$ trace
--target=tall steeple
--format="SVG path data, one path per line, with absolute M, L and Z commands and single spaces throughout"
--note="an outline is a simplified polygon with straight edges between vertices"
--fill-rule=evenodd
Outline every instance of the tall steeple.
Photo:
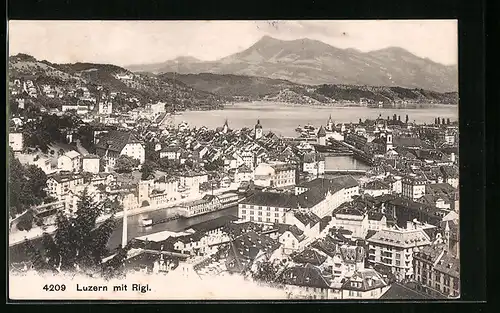
M 255 140 L 256 140 L 260 139 L 263 135 L 263 131 L 262 126 L 260 123 L 260 118 L 259 120 L 258 118 L 257 123 L 254 128 L 254 136 Z
M 450 236 L 450 232 L 449 221 L 446 221 L 445 229 L 444 234 L 445 232 L 446 243 L 449 250 L 450 251 L 451 251 Z
M 332 114 L 330 114 L 327 124 L 327 128 L 329 131 L 333 131 L 334 126 L 333 121 L 331 115 Z

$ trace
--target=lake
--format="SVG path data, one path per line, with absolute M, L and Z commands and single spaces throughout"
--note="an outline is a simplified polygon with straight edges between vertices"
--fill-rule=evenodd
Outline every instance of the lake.
M 223 110 L 205 111 L 194 111 L 182 112 L 182 115 L 172 117 L 172 122 L 177 125 L 184 121 L 192 127 L 200 127 L 205 126 L 211 129 L 218 127 L 222 127 L 226 119 L 230 128 L 239 129 L 246 127 L 253 128 L 259 118 L 265 132 L 270 131 L 282 136 L 296 136 L 295 128 L 309 123 L 318 127 L 326 124 L 330 114 L 335 123 L 342 123 L 357 122 L 361 119 L 376 119 L 380 113 L 384 119 L 389 115 L 392 119 L 393 114 L 400 115 L 403 121 L 407 113 L 411 122 L 422 123 L 433 123 L 436 117 L 449 118 L 453 121 L 458 120 L 458 105 L 431 105 L 427 108 L 407 109 L 393 109 L 358 107 L 336 107 L 314 106 L 305 106 L 266 102 L 255 102 L 253 103 L 238 103 L 226 106 Z

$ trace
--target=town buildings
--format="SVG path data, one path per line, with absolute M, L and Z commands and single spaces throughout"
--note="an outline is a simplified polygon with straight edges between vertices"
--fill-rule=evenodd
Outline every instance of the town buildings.
M 295 185 L 296 171 L 296 166 L 293 164 L 289 164 L 282 162 L 271 162 L 267 163 L 261 163 L 255 168 L 254 172 L 254 176 L 255 184 L 260 186 L 281 188 Z
M 57 161 L 57 166 L 60 171 L 78 172 L 81 170 L 82 166 L 82 158 L 81 154 L 76 151 L 72 150 L 71 150 L 60 156 Z
M 145 161 L 145 151 L 142 140 L 139 140 L 136 136 L 129 132 L 110 130 L 99 133 L 96 137 L 96 144 L 95 146 L 97 155 L 102 158 L 105 163 L 105 168 L 109 170 L 115 167 L 116 161 L 122 154 L 138 160 L 142 165 Z
M 420 284 L 419 289 L 434 296 L 449 298 L 460 298 L 460 264 L 459 259 L 454 256 L 449 250 L 445 244 L 436 244 L 427 246 L 415 253 L 414 258 L 414 266 L 415 280 Z
M 356 208 L 347 203 L 347 204 L 340 207 L 334 211 L 331 223 L 333 227 L 345 229 L 351 231 L 353 237 L 365 239 L 369 231 L 376 231 L 384 229 L 388 227 L 386 215 L 374 212 L 369 213 Z
M 425 194 L 425 186 L 426 184 L 424 180 L 408 176 L 402 179 L 402 196 L 405 198 L 415 201 L 417 200 Z
M 100 172 L 100 157 L 96 155 L 93 155 L 89 154 L 82 157 L 82 171 L 85 172 L 93 173 L 95 174 Z
M 400 280 L 411 278 L 414 274 L 413 269 L 413 256 L 419 249 L 431 244 L 431 239 L 425 231 L 424 227 L 417 226 L 413 223 L 409 222 L 406 229 L 396 227 L 392 228 L 388 228 L 377 231 L 374 235 L 367 239 L 369 246 L 369 254 L 368 261 L 373 265 L 380 265 L 387 268 Z
M 14 132 L 9 132 L 9 145 L 13 150 L 15 152 L 19 152 L 23 150 L 23 135 L 22 133 Z
M 70 208 L 76 208 L 73 206 L 74 202 L 71 195 L 76 192 L 77 186 L 84 185 L 84 179 L 82 175 L 78 174 L 68 173 L 62 174 L 55 174 L 47 178 L 47 189 L 48 195 L 53 197 L 60 201 L 64 201 L 68 202 Z

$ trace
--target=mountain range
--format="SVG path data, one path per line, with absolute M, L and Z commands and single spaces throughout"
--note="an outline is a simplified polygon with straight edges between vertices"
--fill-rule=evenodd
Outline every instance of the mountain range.
M 41 86 L 47 85 L 72 89 L 76 86 L 86 86 L 90 91 L 97 93 L 97 86 L 101 86 L 106 90 L 124 94 L 128 98 L 136 98 L 142 103 L 162 101 L 170 105 L 174 104 L 179 109 L 186 108 L 195 109 L 220 107 L 224 102 L 232 101 L 232 97 L 225 97 L 217 95 L 191 87 L 177 80 L 145 73 L 133 73 L 121 67 L 110 64 L 79 63 L 63 64 L 57 64 L 42 60 L 38 60 L 30 55 L 20 54 L 9 57 L 9 80 L 14 81 L 15 79 L 30 80 L 41 90 Z M 133 79 L 119 79 L 119 75 L 131 75 Z M 38 101 L 44 100 L 38 97 Z M 52 102 L 55 100 L 45 99 Z
M 157 74 L 171 72 L 182 74 L 196 74 L 205 73 L 253 76 L 285 80 L 295 83 L 309 85 L 317 85 L 326 84 L 384 86 L 424 89 L 440 92 L 454 92 L 458 90 L 458 67 L 454 65 L 444 65 L 425 58 L 419 57 L 401 48 L 394 47 L 368 52 L 364 52 L 354 49 L 340 49 L 317 40 L 307 39 L 300 39 L 287 41 L 265 36 L 245 50 L 214 61 L 202 61 L 192 57 L 181 57 L 161 63 L 137 65 L 132 65 L 125 67 L 134 72 L 148 72 Z
M 325 84 L 315 85 L 301 84 L 287 80 L 264 77 L 229 74 L 202 73 L 196 74 L 181 74 L 173 72 L 158 74 L 147 72 L 139 72 L 133 73 L 126 69 L 115 65 L 87 63 L 57 64 L 38 60 L 28 55 L 21 54 L 9 57 L 9 78 L 12 82 L 17 78 L 32 80 L 39 89 L 47 85 L 72 89 L 76 86 L 87 86 L 91 92 L 96 93 L 99 85 L 107 90 L 124 94 L 127 99 L 136 98 L 142 103 L 161 101 L 178 109 L 206 109 L 221 108 L 224 103 L 240 101 L 270 101 L 300 104 L 331 105 L 350 103 L 382 104 L 391 106 L 398 103 L 414 103 L 429 104 L 433 103 L 448 104 L 458 104 L 458 93 L 454 92 L 443 93 L 419 88 L 408 88 L 385 86 L 350 85 L 340 84 Z M 126 111 L 128 106 L 126 102 L 121 101 L 122 105 Z M 53 105 L 55 100 L 45 99 Z M 193 57 L 187 60 L 194 61 Z

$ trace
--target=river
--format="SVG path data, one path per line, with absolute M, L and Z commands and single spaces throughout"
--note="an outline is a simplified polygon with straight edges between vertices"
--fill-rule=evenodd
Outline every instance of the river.
M 237 216 L 238 212 L 237 205 L 226 209 L 202 215 L 187 219 L 180 219 L 158 224 L 148 227 L 144 227 L 140 225 L 140 221 L 144 218 L 148 218 L 156 221 L 170 216 L 173 214 L 172 209 L 164 209 L 128 217 L 127 220 L 127 232 L 128 240 L 138 237 L 140 237 L 159 232 L 166 231 L 179 232 L 187 229 L 193 225 L 220 217 L 220 216 L 231 215 Z M 109 239 L 107 247 L 112 250 L 122 243 L 122 235 L 123 219 L 119 219 L 117 223 L 116 227 Z M 19 244 L 9 248 L 9 258 L 10 262 L 19 262 L 27 259 L 27 255 L 23 244 Z M 35 247 L 41 247 L 41 239 L 35 239 L 31 241 Z
M 458 120 L 458 105 L 430 105 L 426 108 L 406 109 L 392 109 L 357 107 L 336 107 L 292 105 L 268 102 L 255 102 L 253 103 L 236 103 L 232 105 L 227 105 L 223 110 L 205 111 L 194 111 L 182 112 L 181 116 L 172 116 L 172 122 L 177 125 L 184 121 L 192 127 L 200 127 L 205 126 L 210 129 L 223 126 L 226 119 L 230 128 L 239 129 L 244 127 L 253 128 L 259 118 L 265 132 L 270 131 L 283 136 L 296 136 L 295 128 L 311 123 L 316 126 L 325 125 L 330 115 L 335 123 L 342 123 L 357 122 L 361 119 L 375 119 L 381 114 L 383 118 L 392 118 L 393 114 L 399 115 L 403 121 L 407 113 L 410 122 L 423 123 L 433 123 L 436 117 L 449 118 L 453 121 Z

